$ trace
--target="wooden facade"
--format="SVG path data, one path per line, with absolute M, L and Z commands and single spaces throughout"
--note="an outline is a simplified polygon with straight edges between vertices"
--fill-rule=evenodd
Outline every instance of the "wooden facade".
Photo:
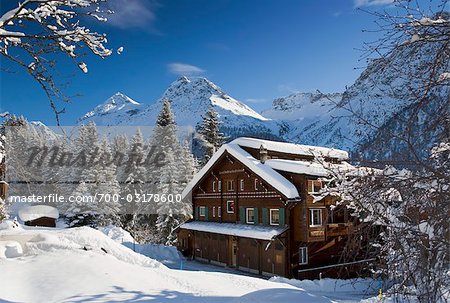
M 318 200 L 310 190 L 319 191 L 321 184 L 320 177 L 300 171 L 296 172 L 276 171 L 282 177 L 296 187 L 299 196 L 294 199 L 287 197 L 275 186 L 238 158 L 229 153 L 225 147 L 210 166 L 193 185 L 191 191 L 194 214 L 193 222 L 208 222 L 213 232 L 181 226 L 178 232 L 178 249 L 185 255 L 199 260 L 267 276 L 277 275 L 292 278 L 315 278 L 319 276 L 335 277 L 338 271 L 332 268 L 325 270 L 312 270 L 319 267 L 339 264 L 343 247 L 353 225 L 345 209 L 331 208 L 336 202 L 333 197 L 328 196 Z M 298 161 L 312 161 L 314 156 L 267 150 L 244 146 L 239 146 L 255 160 L 284 159 Z M 277 228 L 281 231 L 270 239 L 262 237 L 239 233 L 239 227 L 252 228 L 248 225 L 269 230 Z M 231 223 L 236 225 L 238 232 L 231 234 L 220 230 L 221 223 Z M 326 157 L 326 161 L 339 164 L 341 159 Z
M 33 220 L 27 221 L 24 222 L 25 225 L 30 226 L 52 227 L 56 227 L 56 219 L 54 218 L 43 216 L 44 217 L 40 217 Z

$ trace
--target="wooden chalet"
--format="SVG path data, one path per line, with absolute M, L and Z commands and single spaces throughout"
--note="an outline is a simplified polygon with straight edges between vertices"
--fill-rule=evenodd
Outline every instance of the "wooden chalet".
M 59 217 L 59 212 L 56 208 L 46 205 L 34 205 L 30 206 L 26 206 L 21 208 L 18 213 L 20 219 L 25 225 L 30 226 L 52 227 L 56 227 L 56 221 Z
M 348 158 L 347 152 L 333 149 L 292 144 L 249 138 L 238 138 L 228 144 L 223 145 L 193 179 L 183 191 L 183 198 L 192 199 L 194 214 L 194 219 L 181 225 L 178 231 L 178 248 L 182 253 L 195 259 L 258 274 L 270 276 L 276 275 L 292 278 L 314 278 L 320 276 L 335 276 L 340 265 L 343 246 L 350 232 L 352 224 L 345 208 L 341 209 L 332 207 L 336 198 L 320 194 L 324 182 L 320 180 L 330 175 L 329 169 L 349 169 L 353 167 L 344 161 Z

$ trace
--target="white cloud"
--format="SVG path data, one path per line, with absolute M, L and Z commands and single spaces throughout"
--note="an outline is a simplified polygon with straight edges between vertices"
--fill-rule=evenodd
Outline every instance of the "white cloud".
M 193 65 L 181 63 L 171 63 L 167 65 L 169 72 L 179 75 L 192 75 L 201 74 L 205 72 L 205 70 L 199 67 Z
M 143 0 L 109 0 L 107 6 L 111 10 L 115 13 L 107 16 L 108 20 L 107 24 L 123 29 L 128 28 L 143 28 L 154 31 L 152 24 L 156 19 L 155 10 L 158 6 L 155 1 Z
M 395 1 L 393 0 L 354 0 L 354 7 L 358 7 L 371 6 L 386 5 L 391 4 Z

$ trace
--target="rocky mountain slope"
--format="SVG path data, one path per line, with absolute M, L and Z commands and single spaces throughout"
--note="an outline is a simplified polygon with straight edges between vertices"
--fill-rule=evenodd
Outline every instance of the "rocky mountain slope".
M 450 70 L 450 50 L 443 48 L 442 43 L 419 43 L 405 44 L 385 58 L 372 61 L 353 84 L 347 88 L 343 94 L 323 94 L 318 92 L 314 94 L 299 93 L 274 100 L 272 108 L 263 112 L 264 116 L 276 120 L 285 139 L 306 144 L 336 147 L 352 151 L 355 158 L 394 161 L 410 161 L 415 153 L 422 158 L 426 157 L 430 148 L 444 136 L 448 131 L 438 118 L 450 114 L 450 82 L 442 75 L 447 75 Z M 440 56 L 438 68 L 433 68 L 437 54 Z
M 263 111 L 263 115 L 276 121 L 279 126 L 279 131 L 285 140 L 298 143 L 341 148 L 348 149 L 353 145 L 351 141 L 344 138 L 348 131 L 343 129 L 341 121 L 345 115 L 344 111 L 336 107 L 342 99 L 342 94 L 338 93 L 332 93 L 328 94 L 319 92 L 314 93 L 295 93 L 285 97 L 281 97 L 274 100 L 271 108 Z

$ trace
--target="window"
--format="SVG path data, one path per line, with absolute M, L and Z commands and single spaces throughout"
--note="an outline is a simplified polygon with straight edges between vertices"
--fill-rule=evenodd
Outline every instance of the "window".
M 246 208 L 246 223 L 249 224 L 254 224 L 255 219 L 254 216 L 254 208 Z
M 254 189 L 257 190 L 258 190 L 258 180 L 259 179 L 255 178 L 254 183 Z
M 299 263 L 300 265 L 304 264 L 308 264 L 308 248 L 306 247 L 300 247 L 299 250 Z
M 215 211 L 216 209 L 215 205 L 212 209 L 212 216 L 215 217 Z
M 227 191 L 234 191 L 234 180 L 228 180 L 227 182 L 226 180 L 227 187 Z
M 240 182 L 240 190 L 243 191 L 244 191 L 244 179 L 241 179 Z
M 203 217 L 207 216 L 206 215 L 206 207 L 202 206 L 200 207 L 199 208 L 199 215 Z
M 255 222 L 255 209 L 253 208 L 246 208 L 245 211 L 246 212 L 245 221 L 248 224 L 254 224 Z
M 212 191 L 215 192 L 216 190 L 216 181 L 213 181 L 212 184 Z
M 279 209 L 270 209 L 270 225 L 279 225 Z
M 234 201 L 230 201 L 232 200 L 228 201 L 227 202 L 227 213 L 234 213 Z
M 310 226 L 321 226 L 322 224 L 322 209 L 310 209 Z
M 219 206 L 218 209 L 218 216 L 220 219 L 221 215 L 221 206 Z
M 318 180 L 308 180 L 308 193 L 319 193 L 322 188 L 322 182 Z
M 221 192 L 222 188 L 222 181 L 218 181 L 218 191 Z

